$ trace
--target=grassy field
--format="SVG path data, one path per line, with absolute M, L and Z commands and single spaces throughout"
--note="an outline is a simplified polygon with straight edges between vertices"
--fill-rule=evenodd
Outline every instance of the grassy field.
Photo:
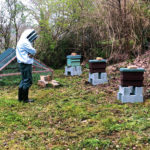
M 150 99 L 141 104 L 123 104 L 115 98 L 118 88 L 111 89 L 108 87 L 114 83 L 101 86 L 97 86 L 93 87 L 86 82 L 88 78 L 88 74 L 86 71 L 81 77 L 65 77 L 63 74 L 63 70 L 55 70 L 55 79 L 61 83 L 61 86 L 57 88 L 48 87 L 44 89 L 38 87 L 35 82 L 31 88 L 29 97 L 35 99 L 35 103 L 26 104 L 20 103 L 17 100 L 18 85 L 20 78 L 12 79 L 5 79 L 0 85 L 0 150 L 67 150 L 110 150 L 114 149 L 118 150 L 125 150 L 129 149 L 138 150 L 150 150 Z

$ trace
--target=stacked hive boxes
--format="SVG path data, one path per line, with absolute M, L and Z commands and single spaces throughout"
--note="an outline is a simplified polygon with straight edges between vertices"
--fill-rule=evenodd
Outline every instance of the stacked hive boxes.
M 103 60 L 89 60 L 89 67 L 90 71 L 89 75 L 89 79 L 88 81 L 93 85 L 103 84 L 108 82 L 107 78 L 106 67 L 106 60 L 102 59 Z
M 80 65 L 80 61 L 81 57 L 80 55 L 68 55 L 67 58 L 67 66 L 65 66 L 65 75 L 71 75 L 72 76 L 77 75 L 81 75 L 82 74 L 82 70 Z
M 144 70 L 143 68 L 132 69 L 124 68 L 120 68 L 121 76 L 121 85 L 119 87 L 119 91 L 117 95 L 117 99 L 120 100 L 121 100 L 122 103 L 131 102 L 129 103 L 139 102 L 143 102 L 143 84 L 144 76 L 143 78 Z

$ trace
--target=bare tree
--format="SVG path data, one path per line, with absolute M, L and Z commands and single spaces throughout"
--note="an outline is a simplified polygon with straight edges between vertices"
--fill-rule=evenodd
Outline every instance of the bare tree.
M 18 0 L 5 0 L 4 4 L 3 2 L 1 3 L 0 16 L 0 32 L 1 34 L 0 41 L 2 49 L 7 49 L 7 48 L 12 46 L 15 47 L 18 40 L 19 35 L 19 31 L 23 25 L 24 27 L 26 23 L 27 14 L 27 10 L 23 4 Z
M 1 45 L 2 43 L 1 47 L 5 49 L 7 49 L 10 45 L 11 32 L 11 28 L 12 22 L 10 17 L 8 13 L 6 13 L 6 8 L 8 8 L 7 5 L 2 4 L 1 6 L 0 15 L 0 26 L 1 40 Z

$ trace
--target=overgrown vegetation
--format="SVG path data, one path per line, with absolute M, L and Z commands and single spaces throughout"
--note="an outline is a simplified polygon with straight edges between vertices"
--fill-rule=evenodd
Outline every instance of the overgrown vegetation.
M 10 41 L 16 41 L 25 28 L 36 28 L 40 35 L 35 45 L 38 52 L 37 56 L 40 60 L 53 67 L 59 68 L 65 64 L 65 56 L 74 51 L 82 55 L 85 62 L 98 56 L 109 59 L 107 60 L 112 63 L 134 58 L 135 56 L 140 55 L 147 50 L 150 46 L 150 8 L 149 10 L 150 2 L 147 0 L 80 0 L 36 0 L 31 0 L 30 5 L 25 5 L 20 2 L 20 0 L 5 0 L 5 1 L 1 8 L 0 15 L 0 46 L 2 49 L 11 46 L 15 47 L 16 43 Z
M 64 150 L 68 149 L 75 150 L 115 149 L 121 150 L 126 149 L 150 149 L 150 143 L 149 133 L 150 125 L 150 104 L 148 99 L 142 104 L 123 104 L 119 101 L 116 100 L 116 93 L 118 89 L 114 90 L 110 90 L 113 81 L 110 79 L 110 85 L 97 86 L 93 87 L 85 82 L 88 77 L 88 73 L 84 71 L 83 75 L 79 77 L 65 77 L 63 74 L 63 70 L 55 70 L 55 79 L 61 83 L 61 86 L 57 88 L 48 87 L 44 89 L 38 87 L 36 83 L 38 79 L 34 80 L 34 84 L 31 89 L 30 97 L 36 99 L 35 103 L 27 104 L 22 104 L 17 101 L 17 93 L 18 87 L 19 77 L 15 80 L 11 80 L 11 85 L 8 85 L 9 77 L 5 81 L 5 86 L 0 85 L 0 149 L 4 150 L 7 149 L 16 150 L 33 149 L 41 149 Z
M 41 3 L 41 1 L 32 1 L 35 4 L 41 5 L 42 9 L 42 13 L 48 20 L 52 20 L 48 25 L 51 29 L 51 35 L 47 31 L 46 33 L 52 36 L 56 43 L 54 51 L 49 48 L 45 45 L 44 49 L 48 49 L 51 56 L 55 56 L 56 60 L 60 59 L 59 63 L 55 62 L 47 56 L 42 60 L 47 60 L 51 64 L 55 66 L 55 67 L 59 67 L 65 63 L 63 57 L 71 51 L 75 51 L 79 53 L 84 57 L 84 61 L 97 56 L 101 56 L 105 58 L 109 58 L 110 63 L 118 62 L 130 58 L 132 58 L 143 53 L 147 49 L 149 44 L 150 22 L 149 2 L 140 0 L 139 1 L 129 0 L 111 0 L 107 1 L 103 0 L 81 0 L 70 0 L 56 1 L 44 0 L 45 4 Z M 64 46 L 66 39 L 70 39 L 66 46 Z M 36 11 L 41 13 L 41 9 L 37 9 Z M 43 56 L 38 55 L 40 59 Z M 49 43 L 51 46 L 52 40 Z M 41 50 L 39 54 L 43 53 Z M 53 19 L 53 14 L 55 16 Z M 46 14 L 49 12 L 49 15 Z M 44 39 L 41 41 L 44 42 Z M 39 16 L 39 20 L 41 19 Z M 47 51 L 44 52 L 48 53 Z M 52 9 L 55 8 L 55 10 Z

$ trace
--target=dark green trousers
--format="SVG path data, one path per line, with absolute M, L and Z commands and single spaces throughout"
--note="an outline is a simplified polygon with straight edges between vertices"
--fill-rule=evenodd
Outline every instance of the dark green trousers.
M 19 88 L 23 88 L 21 89 L 25 90 L 29 89 L 32 84 L 32 64 L 27 64 L 21 63 L 19 64 L 22 77 L 22 79 L 20 83 Z

